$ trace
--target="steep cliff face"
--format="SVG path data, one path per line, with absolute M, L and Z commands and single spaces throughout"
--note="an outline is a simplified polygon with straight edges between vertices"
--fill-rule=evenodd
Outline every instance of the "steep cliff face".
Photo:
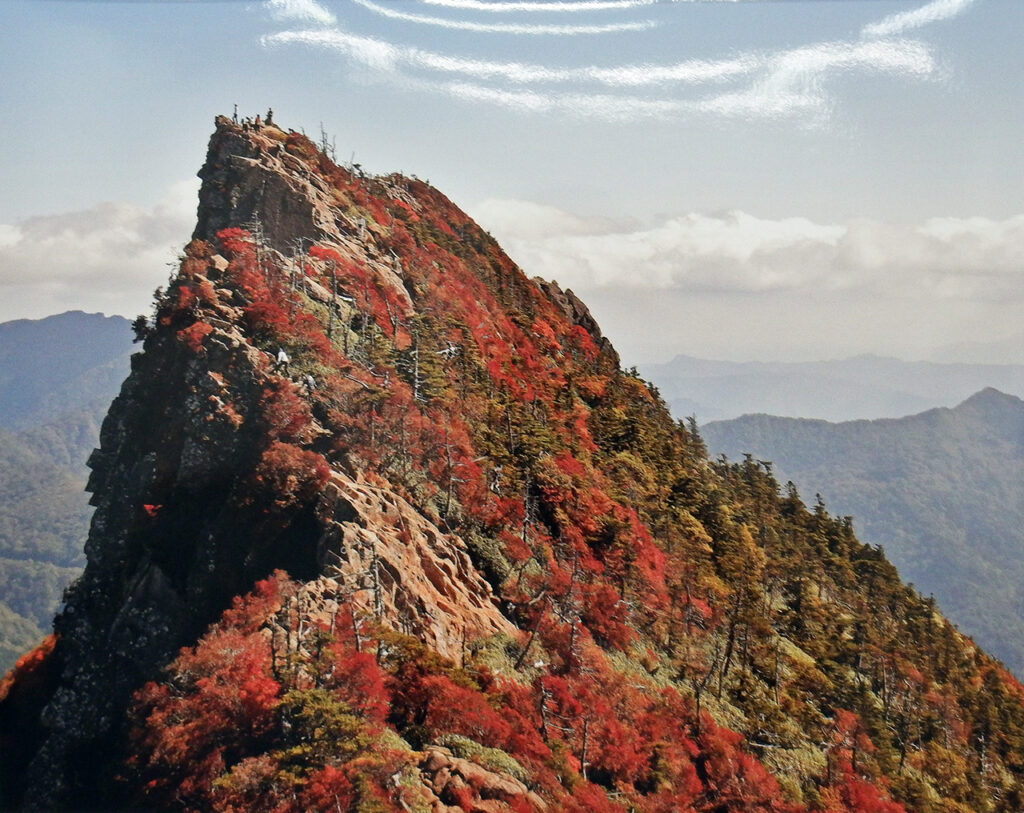
M 144 347 L 105 422 L 89 480 L 96 509 L 87 549 L 89 564 L 55 623 L 56 639 L 28 656 L 0 687 L 3 804 L 38 809 L 132 807 L 201 810 L 369 810 L 786 811 L 1017 810 L 1024 767 L 1024 690 L 900 582 L 879 551 L 857 543 L 848 524 L 785 494 L 760 463 L 711 465 L 697 434 L 676 424 L 642 381 L 618 370 L 619 359 L 582 302 L 555 284 L 529 280 L 466 215 L 424 182 L 398 176 L 368 178 L 335 165 L 301 135 L 271 127 L 251 132 L 219 118 L 203 171 L 198 226 L 176 276 L 157 301 Z
M 260 132 L 235 132 L 222 127 L 217 137 L 211 141 L 206 162 L 198 174 L 202 181 L 197 225 L 192 237 L 210 241 L 224 228 L 250 224 L 261 231 L 267 244 L 280 251 L 292 250 L 298 241 L 315 242 L 322 238 L 340 236 L 339 227 L 344 228 L 331 204 L 329 187 L 301 159 L 286 151 L 280 139 L 283 133 L 275 127 L 266 127 Z

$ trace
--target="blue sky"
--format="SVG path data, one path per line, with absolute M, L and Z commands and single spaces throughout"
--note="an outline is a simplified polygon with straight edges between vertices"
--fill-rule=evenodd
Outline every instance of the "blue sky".
M 322 123 L 343 157 L 376 172 L 404 171 L 429 179 L 496 235 L 528 274 L 557 279 L 587 300 L 628 363 L 664 360 L 677 353 L 746 360 L 833 358 L 867 351 L 919 359 L 969 341 L 986 360 L 1024 362 L 1007 338 L 1019 333 L 1024 309 L 1024 152 L 1021 148 L 1024 4 L 1016 0 L 661 0 L 272 0 L 268 2 L 6 2 L 0 3 L 0 118 L 8 139 L 0 171 L 0 319 L 36 317 L 71 308 L 133 314 L 143 310 L 193 226 L 196 180 L 214 115 L 238 104 L 243 116 L 274 107 L 277 121 L 317 137 Z

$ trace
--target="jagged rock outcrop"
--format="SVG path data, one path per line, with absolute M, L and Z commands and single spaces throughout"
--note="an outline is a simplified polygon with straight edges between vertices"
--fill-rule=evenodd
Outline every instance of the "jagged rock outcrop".
M 248 223 L 261 230 L 268 244 L 281 251 L 292 250 L 298 241 L 313 242 L 327 236 L 337 236 L 336 215 L 329 204 L 327 188 L 305 164 L 284 151 L 282 143 L 287 134 L 272 125 L 265 126 L 261 131 L 241 132 L 228 127 L 226 119 L 218 119 L 218 137 L 212 140 L 205 164 L 198 175 L 202 180 L 197 226 L 192 237 L 209 241 L 222 229 Z
M 550 281 L 537 277 L 532 279 L 537 285 L 563 312 L 571 324 L 580 326 L 591 336 L 594 342 L 615 359 L 618 365 L 618 355 L 608 338 L 604 336 L 596 320 L 585 303 L 570 289 L 564 289 L 554 280 Z
M 358 607 L 382 616 L 402 631 L 415 636 L 443 655 L 459 661 L 464 643 L 490 635 L 514 632 L 514 626 L 498 611 L 490 586 L 477 571 L 460 539 L 442 532 L 399 495 L 384 486 L 334 473 L 324 489 L 320 505 L 325 527 L 320 539 L 320 558 L 327 572 L 342 589 L 350 592 Z
M 62 684 L 42 715 L 48 735 L 27 773 L 34 803 L 47 808 L 89 780 L 92 762 L 82 765 L 81 753 L 103 754 L 104 744 L 117 733 L 118 718 L 129 693 L 158 669 L 178 647 L 195 636 L 245 583 L 244 567 L 229 552 L 243 550 L 246 543 L 233 497 L 242 473 L 250 467 L 259 429 L 248 413 L 255 404 L 268 363 L 228 322 L 208 339 L 208 356 L 201 360 L 176 345 L 173 333 L 153 335 L 147 352 L 133 357 L 133 369 L 102 426 L 100 448 L 92 455 L 90 486 L 96 508 L 86 548 L 89 563 L 84 574 L 68 591 L 65 609 L 54 623 L 58 641 L 54 656 L 62 671 Z M 222 397 L 229 389 L 236 407 L 226 415 Z
M 531 810 L 546 811 L 549 806 L 536 794 L 531 792 L 522 782 L 506 773 L 497 773 L 471 761 L 454 756 L 448 749 L 434 746 L 427 749 L 419 765 L 424 781 L 438 800 L 432 804 L 432 813 L 454 813 L 467 810 L 471 813 L 500 813 L 510 809 L 509 804 L 515 802 L 526 803 Z

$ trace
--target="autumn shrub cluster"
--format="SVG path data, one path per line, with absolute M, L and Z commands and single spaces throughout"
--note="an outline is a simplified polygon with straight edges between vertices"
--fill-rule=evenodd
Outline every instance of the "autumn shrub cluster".
M 482 746 L 464 753 L 489 754 L 490 764 L 515 766 L 534 788 L 563 810 L 620 811 L 606 794 L 612 790 L 639 811 L 735 809 L 785 812 L 796 809 L 780 800 L 776 782 L 740 748 L 740 738 L 706 720 L 700 728 L 694 725 L 692 704 L 673 690 L 639 691 L 607 664 L 598 649 L 589 651 L 584 668 L 558 675 L 541 675 L 528 684 L 497 677 L 484 667 L 459 668 L 412 638 L 356 620 L 346 606 L 336 609 L 332 635 L 325 616 L 303 630 L 293 611 L 300 587 L 279 573 L 236 602 L 196 645 L 182 650 L 161 681 L 148 684 L 136 694 L 133 709 L 132 752 L 124 782 L 138 793 L 133 803 L 197 810 L 423 810 L 430 800 L 416 774 L 417 757 L 413 748 L 455 737 Z

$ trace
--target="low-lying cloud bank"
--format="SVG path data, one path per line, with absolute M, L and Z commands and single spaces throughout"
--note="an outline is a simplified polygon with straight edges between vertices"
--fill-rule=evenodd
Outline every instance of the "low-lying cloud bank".
M 101 203 L 82 211 L 34 217 L 16 223 L 0 225 L 0 321 L 28 317 L 36 318 L 73 308 L 130 315 L 150 310 L 153 289 L 167 280 L 177 254 L 188 239 L 195 222 L 197 181 L 190 180 L 174 185 L 152 209 L 125 203 Z
M 848 292 L 924 301 L 929 299 L 1024 300 L 1024 214 L 1000 221 L 983 218 L 934 218 L 920 224 L 892 224 L 861 218 L 840 224 L 819 224 L 805 218 L 763 219 L 737 210 L 719 214 L 690 213 L 643 224 L 583 218 L 551 207 L 517 200 L 488 200 L 473 208 L 474 215 L 530 274 L 554 279 L 581 292 L 603 288 L 662 289 L 705 293 Z
M 935 218 L 919 224 L 899 225 L 867 219 L 822 224 L 806 218 L 764 219 L 742 212 L 679 214 L 647 223 L 581 216 L 546 205 L 514 200 L 488 200 L 470 209 L 528 274 L 554 279 L 583 296 L 628 363 L 664 360 L 678 353 L 737 359 L 827 358 L 869 351 L 916 359 L 949 342 L 1000 340 L 1016 329 L 1024 315 L 1024 214 L 999 221 L 986 218 Z M 164 284 L 195 222 L 196 182 L 190 181 L 175 186 L 152 208 L 122 203 L 101 203 L 87 210 L 0 224 L 0 320 L 40 317 L 74 308 L 130 316 L 150 310 L 153 288 Z M 1008 352 L 993 355 L 991 361 L 1020 361 Z

